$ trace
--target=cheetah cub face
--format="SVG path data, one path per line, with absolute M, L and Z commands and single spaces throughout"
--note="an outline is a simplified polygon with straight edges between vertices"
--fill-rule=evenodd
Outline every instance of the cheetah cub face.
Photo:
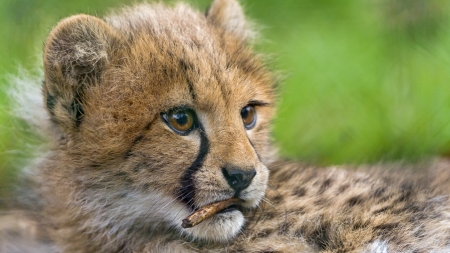
M 271 161 L 269 125 L 273 112 L 273 78 L 266 69 L 262 60 L 250 50 L 251 33 L 240 7 L 236 0 L 215 0 L 205 15 L 182 4 L 169 8 L 157 4 L 132 7 L 102 19 L 84 15 L 73 16 L 62 21 L 52 30 L 45 44 L 44 56 L 45 78 L 43 92 L 48 112 L 55 127 L 60 132 L 54 163 L 65 164 L 57 169 L 64 181 L 60 195 L 64 205 L 78 214 L 87 234 L 111 227 L 112 234 L 133 230 L 147 231 L 151 228 L 176 229 L 190 238 L 211 241 L 227 241 L 238 233 L 245 223 L 244 213 L 249 209 L 257 207 L 265 194 L 269 173 L 265 164 Z M 243 205 L 229 207 L 193 228 L 181 229 L 181 220 L 202 206 L 233 197 L 243 199 Z

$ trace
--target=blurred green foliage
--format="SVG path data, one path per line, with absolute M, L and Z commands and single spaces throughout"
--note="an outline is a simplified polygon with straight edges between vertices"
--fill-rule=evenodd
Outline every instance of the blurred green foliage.
M 446 0 L 248 0 L 243 2 L 248 16 L 258 24 L 262 24 L 261 41 L 257 50 L 271 54 L 273 66 L 283 78 L 280 85 L 279 112 L 275 124 L 274 138 L 281 148 L 281 154 L 293 158 L 322 164 L 371 162 L 396 159 L 419 159 L 426 156 L 447 154 L 450 150 L 450 5 Z M 135 1 L 117 0 L 102 1 L 96 0 L 62 1 L 54 0 L 0 0 L 0 186 L 5 185 L 32 149 L 26 144 L 29 137 L 20 130 L 25 126 L 10 116 L 11 108 L 7 97 L 8 75 L 17 75 L 19 65 L 26 69 L 32 69 L 39 65 L 42 46 L 47 34 L 59 19 L 78 12 L 102 16 L 112 9 L 129 4 Z M 210 0 L 199 0 L 190 3 L 205 10 Z

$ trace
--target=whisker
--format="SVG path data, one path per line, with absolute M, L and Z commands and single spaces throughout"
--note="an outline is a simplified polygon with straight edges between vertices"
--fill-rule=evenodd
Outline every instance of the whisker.
M 288 214 L 287 209 L 285 204 L 281 205 L 278 205 L 279 210 L 281 207 L 284 211 L 284 222 L 287 222 L 288 218 Z M 276 188 L 269 184 L 268 185 L 268 189 L 269 189 L 276 193 L 278 197 L 280 197 L 281 200 L 285 200 L 284 199 L 283 195 L 280 194 Z M 275 207 L 273 208 L 278 208 L 273 205 L 271 205 Z
M 268 198 L 264 197 L 262 199 L 263 202 L 268 204 L 274 208 L 276 208 L 275 204 L 272 203 Z

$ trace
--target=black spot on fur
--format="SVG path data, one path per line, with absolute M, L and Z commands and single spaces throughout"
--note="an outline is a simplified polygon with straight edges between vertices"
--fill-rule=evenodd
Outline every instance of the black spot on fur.
M 151 126 L 155 119 L 153 120 L 147 124 L 144 128 L 144 130 L 149 130 Z
M 387 224 L 382 224 L 374 227 L 374 229 L 384 231 L 390 231 L 398 227 L 400 225 L 397 223 L 385 223 Z
M 307 177 L 302 181 L 306 182 L 309 182 L 317 178 L 317 176 L 318 172 L 315 170 L 313 170 L 313 171 L 309 173 Z
M 100 189 L 105 187 L 99 182 L 100 183 L 93 183 L 82 181 L 78 181 L 77 179 L 76 183 L 80 185 L 83 185 L 84 188 L 89 189 Z
M 424 238 L 426 233 L 426 230 L 425 230 L 423 225 L 420 225 L 419 228 L 418 227 L 414 233 L 414 236 L 420 239 Z
M 99 163 L 94 163 L 90 166 L 92 166 L 92 168 L 97 168 L 101 167 L 101 164 Z
M 373 192 L 372 197 L 375 198 L 380 198 L 385 192 L 386 191 L 385 187 L 381 187 L 379 188 L 378 188 Z
M 134 139 L 128 151 L 126 152 L 125 157 L 126 158 L 132 157 L 133 156 L 133 152 L 134 146 L 143 140 L 144 136 L 140 135 Z
M 330 239 L 330 224 L 326 222 L 323 222 L 308 236 L 307 241 L 318 246 L 319 248 L 323 250 L 327 248 L 328 243 Z
M 113 175 L 116 177 L 128 177 L 128 173 L 123 171 L 121 171 L 116 173 Z
M 298 197 L 302 197 L 306 195 L 307 190 L 303 187 L 296 187 L 293 192 L 293 195 Z
M 347 200 L 347 204 L 351 207 L 352 207 L 356 205 L 358 205 L 364 202 L 364 199 L 360 196 L 354 196 L 352 197 Z
M 180 59 L 179 64 L 180 68 L 184 71 L 192 70 L 193 68 L 192 64 L 185 62 L 187 61 L 181 60 Z
M 119 198 L 126 198 L 128 196 L 128 192 L 124 192 L 119 194 L 116 196 Z
M 287 235 L 289 232 L 291 225 L 291 224 L 287 222 L 283 222 L 277 229 L 278 230 L 278 234 L 281 235 Z
M 329 178 L 325 180 L 320 187 L 318 191 L 318 194 L 321 194 L 330 187 L 331 187 L 332 183 L 333 183 L 333 179 Z
M 401 210 L 403 211 L 416 214 L 420 213 L 424 213 L 428 206 L 424 203 L 406 203 L 404 208 Z
M 414 191 L 414 185 L 411 183 L 403 183 L 401 186 L 401 195 L 398 199 L 397 201 L 400 202 L 408 201 L 412 196 Z
M 349 184 L 345 184 L 340 186 L 339 187 L 337 191 L 338 194 L 340 194 L 347 190 L 350 186 Z
M 126 251 L 127 247 L 127 244 L 125 243 L 122 244 L 117 247 L 117 252 L 122 252 Z
M 276 213 L 274 212 L 265 211 L 261 216 L 261 219 L 264 220 L 269 220 L 273 219 L 276 215 Z
M 304 207 L 299 207 L 292 210 L 289 210 L 289 213 L 296 214 L 305 214 L 306 212 Z
M 130 178 L 128 173 L 123 171 L 121 171 L 114 174 L 115 177 L 120 177 L 122 181 L 130 185 L 130 183 L 131 185 L 134 181 Z
M 291 171 L 284 171 L 279 173 L 276 177 L 277 178 L 279 182 L 283 182 L 286 181 L 292 177 L 294 173 L 294 170 L 289 170 Z
M 132 147 L 133 146 L 140 142 L 145 137 L 142 135 L 140 135 L 134 139 L 132 143 Z
M 195 101 L 197 96 L 196 95 L 195 91 L 194 90 L 192 81 L 191 81 L 188 79 L 187 81 L 189 89 L 190 94 L 192 98 L 192 100 L 194 100 Z
M 125 155 L 125 158 L 128 158 L 136 154 L 133 151 L 135 150 L 134 147 L 143 140 L 144 140 L 145 136 L 145 132 L 149 130 L 155 120 L 159 118 L 158 117 L 154 117 L 143 129 L 143 130 L 140 135 L 137 136 L 132 142 L 128 150 Z M 136 173 L 136 167 L 134 170 L 135 170 Z
M 304 232 L 302 228 L 298 228 L 300 229 L 296 229 L 293 234 L 294 237 L 297 238 L 303 238 L 303 236 Z
M 282 202 L 283 201 L 283 197 L 280 195 L 278 194 L 274 196 L 271 200 L 273 203 L 274 204 L 278 204 Z
M 273 233 L 273 229 L 272 229 L 268 228 L 270 229 L 265 229 L 261 231 L 255 235 L 255 238 L 264 238 L 269 236 Z
M 226 69 L 230 69 L 231 65 L 232 65 L 230 61 L 228 60 L 226 63 Z
M 314 205 L 318 206 L 322 206 L 326 204 L 327 201 L 325 199 L 321 198 L 319 199 L 314 201 Z
M 368 226 L 368 222 L 367 221 L 365 222 L 358 220 L 360 221 L 356 221 L 352 223 L 352 230 L 357 230 L 366 228 Z
M 373 211 L 373 214 L 376 214 L 383 213 L 392 208 L 393 207 L 388 206 L 386 207 L 384 207 Z
M 395 211 L 394 213 L 408 213 L 410 214 L 409 221 L 409 222 L 416 223 L 430 218 L 437 219 L 442 219 L 440 213 L 433 210 L 435 208 L 430 203 L 426 202 L 417 202 L 415 203 L 406 203 L 404 207 L 400 209 Z

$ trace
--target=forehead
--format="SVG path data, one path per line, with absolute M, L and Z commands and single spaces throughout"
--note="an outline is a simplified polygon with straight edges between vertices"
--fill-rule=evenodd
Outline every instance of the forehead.
M 144 91 L 160 100 L 164 108 L 182 105 L 191 105 L 202 110 L 210 110 L 216 107 L 244 106 L 252 100 L 265 103 L 272 103 L 272 78 L 265 69 L 262 62 L 240 41 L 222 34 L 217 34 L 211 27 L 205 27 L 205 31 L 209 31 L 211 36 L 202 36 L 203 41 L 197 41 L 198 36 L 184 33 L 174 34 L 170 31 L 162 36 L 156 37 L 144 34 L 131 45 L 131 52 L 129 60 L 129 70 L 137 73 L 136 77 Z

